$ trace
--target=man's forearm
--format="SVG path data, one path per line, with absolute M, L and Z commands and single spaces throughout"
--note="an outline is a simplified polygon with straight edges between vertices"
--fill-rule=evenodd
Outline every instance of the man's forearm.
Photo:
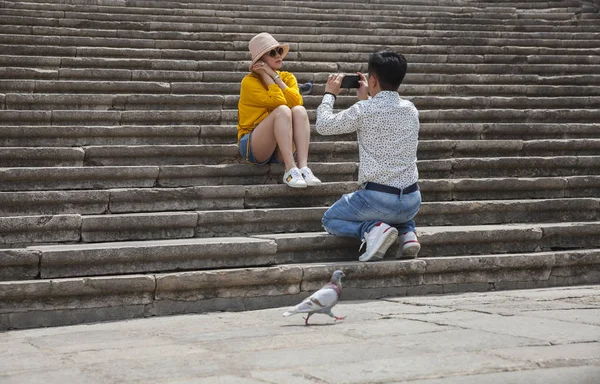
M 336 114 L 333 113 L 333 108 L 336 97 L 333 94 L 327 93 L 323 97 L 322 103 L 317 109 L 317 114 L 316 129 L 319 134 L 326 135 L 342 134 L 356 131 L 356 123 L 358 115 L 358 111 L 356 105 L 348 109 Z

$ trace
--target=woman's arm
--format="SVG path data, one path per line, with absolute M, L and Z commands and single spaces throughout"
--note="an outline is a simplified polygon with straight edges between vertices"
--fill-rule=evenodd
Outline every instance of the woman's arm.
M 249 106 L 262 107 L 269 109 L 274 109 L 281 105 L 286 105 L 286 99 L 281 89 L 277 86 L 271 78 L 271 84 L 267 85 L 267 89 L 265 91 L 265 86 L 261 80 L 253 76 L 247 76 L 242 80 L 240 93 L 241 103 Z
M 282 89 L 284 95 L 288 106 L 292 108 L 296 106 L 303 105 L 303 99 L 300 93 L 298 85 L 297 80 L 293 74 L 288 72 L 282 72 L 281 74 L 282 78 L 278 80 L 281 81 L 287 86 Z

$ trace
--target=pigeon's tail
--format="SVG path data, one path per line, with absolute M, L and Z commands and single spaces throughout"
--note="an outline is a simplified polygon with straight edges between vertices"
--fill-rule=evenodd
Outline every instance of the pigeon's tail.
M 283 317 L 288 317 L 297 313 L 298 312 L 287 311 L 283 313 Z

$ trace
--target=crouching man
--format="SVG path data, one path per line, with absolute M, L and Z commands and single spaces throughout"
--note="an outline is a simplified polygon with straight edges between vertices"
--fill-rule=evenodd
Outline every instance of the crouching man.
M 361 250 L 366 242 L 366 252 L 359 257 L 359 261 L 381 260 L 390 246 L 400 237 L 402 258 L 415 258 L 421 248 L 416 233 L 414 218 L 421 206 L 421 196 L 418 184 L 417 151 L 419 128 L 418 111 L 413 103 L 400 97 L 398 89 L 407 71 L 407 60 L 400 54 L 390 51 L 382 51 L 371 54 L 368 64 L 368 77 L 361 73 L 357 95 L 359 101 L 349 108 L 337 113 L 332 111 L 344 74 L 329 75 L 322 102 L 317 110 L 316 130 L 323 135 L 344 134 L 356 131 L 359 150 L 359 167 L 358 182 L 363 187 L 354 193 L 346 194 L 327 210 L 322 220 L 324 228 L 332 235 L 362 239 Z

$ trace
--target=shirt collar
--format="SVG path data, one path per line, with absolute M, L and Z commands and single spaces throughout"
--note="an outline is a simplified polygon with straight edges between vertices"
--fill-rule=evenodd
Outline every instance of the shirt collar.
M 381 91 L 374 96 L 373 99 L 383 99 L 381 100 L 393 98 L 394 99 L 399 99 L 400 97 L 399 93 L 395 91 Z

